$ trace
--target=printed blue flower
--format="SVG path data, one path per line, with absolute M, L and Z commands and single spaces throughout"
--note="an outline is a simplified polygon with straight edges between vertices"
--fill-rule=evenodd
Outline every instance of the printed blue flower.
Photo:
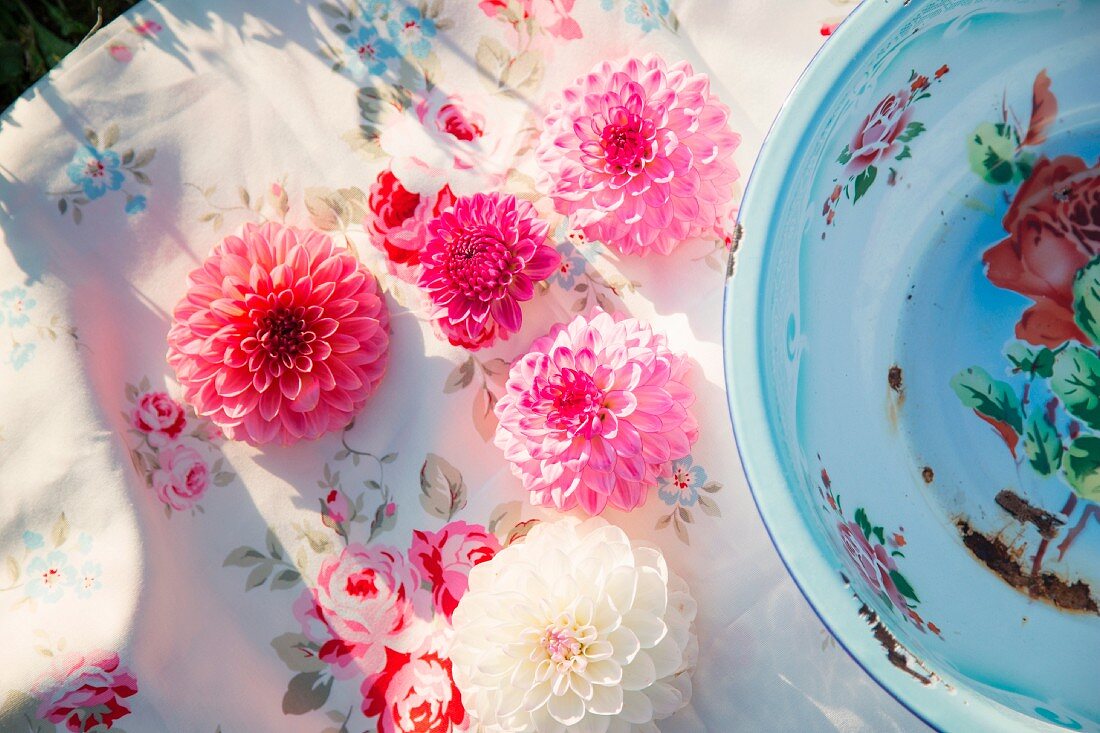
M 119 155 L 111 150 L 100 151 L 88 144 L 79 148 L 67 168 L 67 174 L 72 182 L 81 186 L 84 194 L 90 201 L 102 196 L 109 190 L 118 190 L 124 182 L 124 173 L 119 169 L 120 163 Z
M 427 56 L 432 48 L 429 39 L 436 35 L 436 29 L 434 21 L 424 17 L 416 7 L 406 7 L 398 18 L 391 18 L 387 24 L 388 33 L 396 44 L 399 51 L 404 54 L 410 54 L 417 58 L 423 58 Z
M 76 577 L 75 586 L 75 591 L 77 596 L 83 598 L 91 597 L 92 593 L 103 586 L 99 578 L 102 572 L 100 564 L 95 562 L 87 561 L 83 565 L 79 573 Z
M 74 584 L 77 578 L 76 572 L 70 563 L 65 553 L 56 550 L 43 557 L 36 557 L 27 565 L 27 573 L 28 579 L 25 586 L 27 596 L 51 603 L 60 599 L 64 593 L 65 588 Z
M 40 548 L 44 545 L 44 540 L 41 534 L 28 530 L 23 533 L 22 537 L 24 544 L 27 549 L 34 550 Z
M 571 246 L 565 245 L 557 248 L 560 256 L 560 263 L 552 278 L 554 282 L 558 283 L 563 289 L 568 290 L 572 289 L 581 273 L 585 270 L 586 260 Z
M 147 202 L 145 195 L 138 195 L 129 197 L 125 206 L 125 211 L 127 215 L 134 215 L 145 210 Z
M 613 4 L 614 0 L 601 0 L 601 8 L 605 11 L 609 11 L 613 9 Z
M 662 479 L 658 491 L 659 498 L 668 505 L 673 506 L 678 504 L 689 508 L 698 502 L 698 490 L 705 484 L 707 477 L 705 470 L 699 466 L 693 466 L 693 461 L 690 455 L 672 462 L 672 475 Z
M 27 325 L 29 321 L 28 312 L 35 307 L 37 301 L 27 298 L 27 289 L 17 286 L 0 293 L 0 324 L 6 316 L 9 327 L 17 328 Z
M 669 6 L 667 0 L 628 0 L 623 13 L 627 22 L 638 26 L 647 33 L 657 28 L 660 24 L 660 19 L 665 17 L 669 12 Z
M 36 348 L 35 343 L 17 343 L 13 345 L 9 358 L 12 367 L 17 371 L 23 368 L 33 358 Z
M 346 45 L 348 56 L 346 67 L 351 75 L 358 80 L 362 80 L 371 75 L 381 75 L 386 71 L 387 65 L 385 59 L 397 57 L 397 52 L 390 41 L 380 36 L 372 26 L 360 27 L 358 34 L 350 36 L 346 39 Z

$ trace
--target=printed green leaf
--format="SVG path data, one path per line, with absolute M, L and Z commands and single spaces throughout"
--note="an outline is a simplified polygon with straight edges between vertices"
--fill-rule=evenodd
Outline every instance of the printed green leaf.
M 846 164 L 850 161 L 852 156 L 848 145 L 846 145 L 838 157 L 837 162 L 841 164 Z
M 289 569 L 284 569 L 275 576 L 271 583 L 271 590 L 282 589 L 294 587 L 300 581 L 301 575 L 297 570 Z
M 460 510 L 466 505 L 467 488 L 460 471 L 443 458 L 430 452 L 426 458 L 420 473 L 421 494 L 420 499 L 421 504 L 428 513 L 449 521 Z
M 309 641 L 302 633 L 285 633 L 272 640 L 271 644 L 280 659 L 291 671 L 300 672 L 318 672 L 324 669 L 327 665 L 317 657 L 317 645 Z
M 301 715 L 318 709 L 326 703 L 330 694 L 334 678 L 329 674 L 322 681 L 322 671 L 302 672 L 294 676 L 290 681 L 282 702 L 282 710 L 285 715 Z
M 1031 465 L 1041 476 L 1048 476 L 1057 471 L 1061 464 L 1063 451 L 1063 444 L 1056 428 L 1050 424 L 1040 410 L 1033 410 L 1027 422 L 1024 438 L 1024 450 Z
M 905 129 L 896 139 L 901 142 L 905 143 L 910 142 L 927 129 L 921 122 L 910 122 Z
M 1063 468 L 1068 482 L 1074 491 L 1083 498 L 1095 502 L 1100 501 L 1100 437 L 1093 435 L 1080 435 L 1070 445 L 1063 460 Z
M 869 166 L 855 177 L 855 187 L 853 199 L 853 203 L 859 200 L 867 191 L 873 183 L 877 175 L 877 168 L 874 166 Z
M 1073 286 L 1075 319 L 1077 324 L 1093 343 L 1100 343 L 1100 257 L 1094 259 L 1077 273 Z
M 1022 342 L 1013 342 L 1005 351 L 1006 356 L 1019 371 L 1047 379 L 1051 377 L 1056 354 L 1047 347 L 1033 348 Z
M 968 156 L 971 169 L 986 181 L 998 185 L 1006 185 L 1014 180 L 1021 181 L 1025 177 L 1016 163 L 1017 153 L 1020 141 L 1019 134 L 1013 126 L 1006 123 L 983 123 L 975 131 L 968 143 Z
M 909 145 L 904 145 L 902 150 L 896 157 L 895 155 L 895 160 L 900 161 L 905 159 L 912 158 L 912 156 Z
M 1067 410 L 1074 416 L 1084 421 L 1093 428 L 1100 428 L 1100 357 L 1087 348 L 1073 343 L 1056 356 L 1050 386 L 1054 392 L 1063 402 Z
M 905 577 L 895 570 L 891 570 L 889 574 L 890 578 L 900 593 L 904 596 L 916 602 L 920 602 L 914 590 Z
M 876 526 L 872 528 L 872 533 L 878 540 L 879 544 L 885 544 L 884 528 L 880 526 Z
M 951 387 L 964 405 L 993 420 L 1007 424 L 1018 434 L 1023 433 L 1023 421 L 1019 401 L 1011 386 L 1004 382 L 993 379 L 983 368 L 975 366 L 958 373 L 951 381 Z
M 265 560 L 265 556 L 259 551 L 253 548 L 245 546 L 241 546 L 232 551 L 227 557 L 223 563 L 223 567 L 231 566 L 248 567 L 255 565 Z

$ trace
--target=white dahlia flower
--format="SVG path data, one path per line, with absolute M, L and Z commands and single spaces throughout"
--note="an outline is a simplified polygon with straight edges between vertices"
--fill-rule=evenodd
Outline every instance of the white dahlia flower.
M 475 729 L 493 733 L 600 733 L 657 732 L 654 721 L 667 717 L 688 703 L 691 695 L 690 675 L 698 655 L 693 623 L 697 608 L 683 581 L 669 570 L 659 549 L 629 539 L 623 531 L 597 517 L 581 522 L 572 517 L 537 525 L 521 543 L 508 546 L 470 571 L 469 588 L 454 613 L 453 675 Z

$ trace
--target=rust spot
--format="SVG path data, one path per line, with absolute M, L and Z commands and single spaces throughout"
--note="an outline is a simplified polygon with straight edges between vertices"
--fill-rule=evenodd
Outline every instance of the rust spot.
M 1059 528 L 1064 525 L 1064 521 L 1056 517 L 1051 513 L 1033 506 L 1025 499 L 1008 489 L 1003 489 L 996 495 L 995 500 L 999 506 L 1021 523 L 1031 523 L 1037 528 L 1040 535 L 1047 539 L 1053 539 L 1057 534 Z
M 926 484 L 930 484 L 934 482 L 935 476 L 933 469 L 929 466 L 924 466 L 921 472 L 922 478 Z
M 1009 546 L 998 536 L 990 537 L 976 530 L 963 518 L 955 521 L 964 544 L 970 552 L 988 568 L 1011 586 L 1027 593 L 1032 597 L 1049 603 L 1062 610 L 1085 612 L 1100 615 L 1100 608 L 1093 597 L 1089 584 L 1082 580 L 1069 581 L 1051 572 L 1027 573 Z
M 898 394 L 902 394 L 904 388 L 903 381 L 903 373 L 901 367 L 895 364 L 896 365 L 891 366 L 888 372 L 888 384 L 893 391 Z
M 900 670 L 927 686 L 932 685 L 937 680 L 937 676 L 907 650 L 886 627 L 879 619 L 876 613 L 863 602 L 858 612 L 871 627 L 874 637 L 882 646 L 886 652 L 888 661 Z

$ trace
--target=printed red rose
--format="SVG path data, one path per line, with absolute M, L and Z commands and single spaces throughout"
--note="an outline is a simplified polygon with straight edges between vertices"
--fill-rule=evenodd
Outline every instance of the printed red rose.
M 180 511 L 192 508 L 204 494 L 210 483 L 209 469 L 202 456 L 195 448 L 180 444 L 162 450 L 159 455 L 160 468 L 152 473 L 152 484 L 158 498 L 173 509 Z
M 482 115 L 468 108 L 458 95 L 449 95 L 439 104 L 439 100 L 425 96 L 416 106 L 417 117 L 422 124 L 434 124 L 437 130 L 465 142 L 469 142 L 484 136 L 485 121 Z
M 131 710 L 123 703 L 123 699 L 134 696 L 138 690 L 137 681 L 131 673 L 121 666 L 118 654 L 104 651 L 96 651 L 87 654 L 69 657 L 55 670 L 50 679 L 40 685 L 45 690 L 36 716 L 55 724 L 61 724 L 72 733 L 84 733 L 91 730 L 110 730 L 116 721 L 130 714 Z
M 1055 347 L 1072 338 L 1087 344 L 1091 343 L 1074 321 L 1072 285 L 1076 273 L 1100 252 L 1100 163 L 1092 167 L 1077 156 L 1061 156 L 1053 159 L 1041 158 L 1035 165 L 1031 175 L 1018 190 L 1002 223 L 1008 235 L 983 254 L 989 280 L 995 285 L 1021 294 L 1036 302 L 1023 313 L 1016 327 L 1016 337 L 1033 344 Z
M 420 255 L 427 241 L 427 224 L 454 203 L 455 198 L 449 187 L 445 186 L 433 195 L 422 195 L 406 190 L 391 170 L 383 170 L 371 187 L 368 202 L 370 212 L 363 223 L 374 246 L 385 253 L 391 264 L 397 266 L 392 271 L 406 281 L 415 281 L 415 269 L 420 263 Z
M 859 574 L 866 582 L 870 589 L 878 593 L 884 592 L 878 568 L 878 559 L 873 549 L 857 523 L 851 522 L 839 522 L 838 529 L 842 542 L 847 552 L 853 561 Z
M 163 392 L 148 392 L 141 395 L 131 414 L 132 425 L 137 429 L 147 434 L 150 444 L 156 447 L 162 447 L 179 436 L 186 424 L 186 418 L 182 405 Z
M 897 137 L 902 134 L 909 122 L 912 114 L 909 105 L 911 94 L 907 87 L 895 93 L 886 96 L 864 120 L 849 146 L 851 158 L 847 165 L 847 173 L 858 174 L 879 161 L 894 156 L 898 151 Z
M 362 685 L 363 713 L 370 718 L 378 717 L 377 733 L 449 733 L 466 730 L 467 722 L 460 692 L 453 679 L 451 660 L 434 651 L 415 655 L 396 652 L 387 647 L 385 668 L 379 673 L 368 677 Z
M 450 620 L 454 610 L 467 589 L 469 572 L 475 566 L 492 558 L 501 548 L 499 541 L 482 527 L 455 520 L 435 533 L 415 530 L 409 552 L 409 559 L 421 574 L 431 585 L 436 610 Z

